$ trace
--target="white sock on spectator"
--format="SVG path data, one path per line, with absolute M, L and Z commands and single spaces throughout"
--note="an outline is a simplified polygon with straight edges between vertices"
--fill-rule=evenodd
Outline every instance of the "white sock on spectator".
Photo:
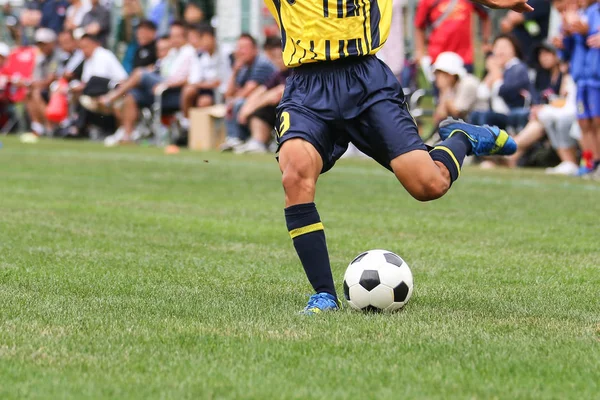
M 31 125 L 32 131 L 37 134 L 39 135 L 43 135 L 45 130 L 44 125 L 38 122 L 32 122 Z

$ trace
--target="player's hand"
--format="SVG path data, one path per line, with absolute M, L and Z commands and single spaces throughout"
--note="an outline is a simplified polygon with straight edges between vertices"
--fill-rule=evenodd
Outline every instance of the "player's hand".
M 600 48 L 600 33 L 597 33 L 593 35 L 589 36 L 586 42 L 589 47 L 594 48 Z

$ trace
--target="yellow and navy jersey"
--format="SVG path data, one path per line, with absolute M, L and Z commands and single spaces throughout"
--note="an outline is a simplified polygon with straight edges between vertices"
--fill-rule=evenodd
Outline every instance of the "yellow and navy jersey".
M 347 57 L 368 55 L 375 54 L 383 45 L 387 39 L 390 30 L 392 14 L 392 0 L 264 0 L 276 20 L 280 28 L 282 39 L 284 61 L 288 67 L 296 67 L 303 64 L 324 61 L 336 60 Z

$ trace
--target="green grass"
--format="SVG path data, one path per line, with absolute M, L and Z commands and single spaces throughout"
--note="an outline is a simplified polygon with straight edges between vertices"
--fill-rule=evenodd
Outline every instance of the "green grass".
M 383 247 L 401 254 L 413 269 L 416 293 L 403 312 L 370 316 L 348 310 L 310 318 L 297 315 L 310 290 L 286 232 L 278 169 L 273 158 L 185 153 L 172 157 L 150 148 L 105 149 L 96 144 L 43 141 L 36 145 L 23 145 L 13 138 L 3 138 L 0 159 L 0 399 L 46 398 L 167 398 L 178 399 L 243 398 L 412 399 L 416 398 L 597 399 L 600 392 L 600 184 L 570 179 L 550 178 L 537 171 L 514 172 L 466 170 L 449 195 L 438 202 L 422 204 L 411 199 L 389 173 L 369 161 L 344 161 L 321 179 L 317 203 L 326 228 L 338 288 L 347 262 L 363 250 Z

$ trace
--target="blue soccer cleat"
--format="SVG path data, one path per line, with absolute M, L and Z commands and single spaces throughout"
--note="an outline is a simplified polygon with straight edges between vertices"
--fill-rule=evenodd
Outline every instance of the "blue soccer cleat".
M 459 132 L 464 134 L 471 143 L 473 147 L 473 154 L 477 156 L 498 155 L 511 155 L 515 153 L 517 149 L 517 145 L 513 138 L 510 137 L 506 131 L 502 130 L 495 126 L 479 126 L 468 124 L 461 120 L 447 119 L 441 122 L 439 131 L 440 137 L 444 140 Z
M 336 298 L 332 295 L 328 293 L 318 293 L 311 296 L 309 300 L 307 305 L 301 313 L 305 315 L 311 315 L 318 314 L 322 312 L 335 310 L 339 309 L 341 305 Z

